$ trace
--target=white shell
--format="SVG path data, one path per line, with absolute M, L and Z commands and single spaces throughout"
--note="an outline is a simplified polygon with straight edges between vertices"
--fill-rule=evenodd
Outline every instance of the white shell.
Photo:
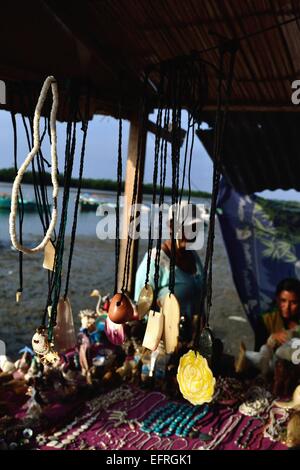
M 38 354 L 43 355 L 47 354 L 49 351 L 50 347 L 46 333 L 36 332 L 33 337 L 32 340 L 32 345 L 34 352 Z

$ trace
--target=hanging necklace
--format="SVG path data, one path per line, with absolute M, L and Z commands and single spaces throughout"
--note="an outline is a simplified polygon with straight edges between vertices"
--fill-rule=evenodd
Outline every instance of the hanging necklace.
M 18 203 L 18 208 L 19 228 L 19 232 L 20 242 L 22 245 L 23 241 L 22 237 L 23 235 L 23 231 L 24 209 L 24 205 L 22 189 L 20 184 Z M 16 292 L 16 299 L 17 303 L 19 302 L 23 291 L 23 252 L 19 250 L 18 254 L 19 258 L 19 287 Z M 11 116 L 13 128 L 14 140 L 14 162 L 16 176 L 18 171 L 17 152 L 17 127 L 15 114 L 11 111 Z
M 198 315 L 196 330 L 196 334 L 194 340 L 194 348 L 199 350 L 204 354 L 211 366 L 213 357 L 213 337 L 212 332 L 209 327 L 209 318 L 212 301 L 212 266 L 215 231 L 215 222 L 217 199 L 221 172 L 222 156 L 222 148 L 231 88 L 235 56 L 236 50 L 229 49 L 229 47 L 218 50 L 220 54 L 219 70 L 218 95 L 218 104 L 216 117 L 214 141 L 214 152 L 213 189 L 211 202 L 211 206 L 206 253 L 204 268 L 204 279 L 200 302 L 201 310 Z M 225 104 L 223 110 L 222 95 L 222 84 L 223 78 L 224 56 L 225 52 L 230 52 L 229 71 L 227 79 L 226 88 Z M 204 325 L 202 325 L 204 312 L 205 300 L 206 302 L 206 310 L 204 320 Z
M 127 240 L 125 257 L 125 261 L 122 285 L 119 293 L 116 292 L 110 304 L 108 315 L 112 322 L 125 323 L 133 318 L 134 312 L 131 302 L 127 296 L 129 284 L 130 268 L 130 264 L 132 241 L 134 237 L 135 224 L 136 220 L 136 209 L 138 185 L 142 148 L 142 138 L 143 140 L 142 132 L 139 132 L 138 139 L 138 151 L 132 196 L 130 218 L 128 228 Z M 145 115 L 147 111 L 146 97 L 144 93 L 142 105 L 140 107 L 140 130 L 142 129 L 145 121 Z M 144 87 L 146 91 L 147 76 L 145 76 Z M 119 161 L 121 157 L 120 150 L 119 152 Z
M 34 120 L 34 144 L 33 148 L 20 168 L 13 184 L 11 202 L 11 211 L 9 221 L 9 228 L 11 240 L 14 247 L 19 251 L 30 254 L 43 250 L 48 242 L 51 238 L 57 221 L 57 198 L 58 194 L 57 165 L 56 138 L 56 117 L 58 105 L 58 97 L 57 84 L 55 78 L 51 76 L 45 80 L 43 85 L 35 111 Z M 45 236 L 40 244 L 33 248 L 27 248 L 18 241 L 16 233 L 16 216 L 18 201 L 19 188 L 24 174 L 28 166 L 40 149 L 39 124 L 41 111 L 46 98 L 47 92 L 51 85 L 53 100 L 50 119 L 51 135 L 51 152 L 52 166 L 51 170 L 53 189 L 52 197 L 53 201 L 52 218 Z
M 149 283 L 150 266 L 151 262 L 153 243 L 155 213 L 154 209 L 156 206 L 157 189 L 158 171 L 159 158 L 162 123 L 162 110 L 163 102 L 162 104 L 164 83 L 164 75 L 161 71 L 160 77 L 159 92 L 159 102 L 156 123 L 155 146 L 154 161 L 153 178 L 153 182 L 152 203 L 149 220 L 148 233 L 147 263 L 145 284 L 140 293 L 137 305 L 138 315 L 140 320 L 149 312 L 154 301 L 154 292 L 152 287 Z

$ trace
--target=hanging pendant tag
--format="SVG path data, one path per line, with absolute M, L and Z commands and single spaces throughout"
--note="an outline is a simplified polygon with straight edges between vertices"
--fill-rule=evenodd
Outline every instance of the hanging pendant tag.
M 16 302 L 19 303 L 20 303 L 21 298 L 22 294 L 22 292 L 21 291 L 17 291 L 16 294 Z
M 124 343 L 126 338 L 124 326 L 123 324 L 115 324 L 115 323 L 111 321 L 109 317 L 107 317 L 105 323 L 105 333 L 108 339 L 112 344 L 116 345 L 120 345 Z
M 155 351 L 158 346 L 162 336 L 164 323 L 163 312 L 155 312 L 154 310 L 150 310 L 148 318 L 147 326 L 143 342 L 143 347 L 152 350 L 150 351 Z
M 50 320 L 52 311 L 52 307 L 50 304 L 47 308 L 48 317 Z
M 154 295 L 153 290 L 153 288 L 148 284 L 142 288 L 142 289 L 140 293 L 138 301 L 137 306 L 138 315 L 140 320 L 144 318 L 144 317 L 149 311 L 153 302 Z
M 76 344 L 76 338 L 74 326 L 72 310 L 70 301 L 68 297 L 66 299 L 60 298 L 58 303 L 57 310 L 57 316 L 56 325 L 54 329 L 54 340 L 55 350 L 58 352 L 64 352 L 75 348 Z
M 132 305 L 127 295 L 120 293 L 116 293 L 111 300 L 108 312 L 108 316 L 113 323 L 118 324 L 122 324 L 131 321 L 134 313 Z
M 212 332 L 210 328 L 206 326 L 202 331 L 201 335 L 199 340 L 198 349 L 201 355 L 206 358 L 207 361 L 210 366 L 212 365 L 213 357 L 213 349 L 214 337 Z
M 43 268 L 48 269 L 46 270 L 54 271 L 55 255 L 55 249 L 50 239 L 44 249 L 44 255 Z
M 178 301 L 174 294 L 167 294 L 164 299 L 162 310 L 164 320 L 163 339 L 165 347 L 166 353 L 170 354 L 174 352 L 178 344 L 179 331 L 180 315 L 180 309 Z
M 152 351 L 151 356 L 150 362 L 150 366 L 149 377 L 152 377 L 154 373 L 156 361 L 159 354 L 159 350 L 158 348 L 154 351 Z

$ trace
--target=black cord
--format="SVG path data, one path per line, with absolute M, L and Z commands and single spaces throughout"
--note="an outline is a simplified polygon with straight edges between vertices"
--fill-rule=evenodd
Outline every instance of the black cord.
M 51 308 L 51 313 L 48 330 L 48 337 L 50 341 L 52 340 L 53 328 L 56 324 L 57 309 L 61 288 L 61 280 L 63 258 L 65 243 L 65 233 L 68 216 L 68 207 L 70 190 L 70 186 L 73 166 L 76 142 L 76 117 L 73 122 L 68 122 L 67 139 L 68 143 L 66 147 L 66 158 L 64 176 L 64 190 L 61 220 L 56 249 L 56 253 L 54 267 L 55 265 L 53 284 L 51 289 L 53 294 Z
M 89 91 L 87 96 L 86 113 L 86 118 L 82 122 L 82 126 L 83 136 L 81 150 L 80 165 L 77 191 L 75 203 L 73 222 L 72 230 L 71 235 L 70 249 L 68 263 L 64 296 L 64 300 L 66 300 L 68 293 L 69 283 L 73 256 L 75 241 L 77 225 L 80 196 L 82 185 L 82 179 L 83 173 L 85 152 L 86 142 L 88 128 L 89 106 Z
M 201 319 L 204 316 L 205 326 L 209 326 L 210 309 L 212 304 L 212 268 L 214 245 L 216 209 L 221 171 L 222 155 L 222 149 L 228 109 L 232 83 L 235 57 L 236 50 L 228 50 L 220 47 L 219 51 L 220 55 L 220 60 L 218 90 L 218 103 L 216 115 L 213 156 L 214 163 L 213 180 L 213 188 L 212 192 L 210 216 L 205 262 L 203 274 L 203 288 L 200 300 L 200 310 L 198 314 L 196 332 L 194 339 L 194 349 L 197 350 L 201 332 Z M 226 83 L 225 98 L 224 108 L 223 110 L 222 95 L 223 72 L 224 58 L 225 52 L 230 52 L 230 57 L 229 70 Z M 206 300 L 206 310 L 204 314 L 204 306 Z
M 152 208 L 150 215 L 149 221 L 148 238 L 147 261 L 146 277 L 145 282 L 145 287 L 149 282 L 149 278 L 151 259 L 153 244 L 153 234 L 155 219 L 155 212 L 157 193 L 158 167 L 159 162 L 160 144 L 162 129 L 162 106 L 164 83 L 164 72 L 162 69 L 160 74 L 159 97 L 159 106 L 157 112 L 156 126 L 154 159 L 153 178 Z
M 114 294 L 116 294 L 118 289 L 118 274 L 120 254 L 120 199 L 122 191 L 122 128 L 121 107 L 121 103 L 119 103 L 119 120 L 118 143 L 118 152 L 117 175 L 117 190 L 116 213 L 116 228 L 115 251 L 115 279 Z
M 159 230 L 156 247 L 155 265 L 154 280 L 154 296 L 153 305 L 157 304 L 159 285 L 160 259 L 161 251 L 162 232 L 163 210 L 164 206 L 165 184 L 166 179 L 167 157 L 167 142 L 166 138 L 162 138 L 160 148 L 160 183 L 159 206 Z M 168 132 L 170 119 L 170 112 L 168 107 L 164 114 L 164 125 L 163 127 L 165 132 Z
M 71 99 L 70 102 L 71 115 L 74 117 L 67 123 L 66 134 L 65 158 L 64 173 L 64 186 L 62 206 L 62 211 L 60 224 L 55 253 L 54 270 L 51 275 L 51 286 L 48 293 L 47 303 L 44 311 L 43 324 L 47 323 L 46 322 L 48 308 L 51 304 L 51 313 L 48 325 L 48 338 L 51 343 L 53 336 L 53 329 L 56 324 L 57 311 L 57 307 L 61 291 L 62 273 L 63 257 L 64 251 L 65 233 L 68 216 L 68 209 L 70 190 L 71 181 L 74 159 L 76 144 L 76 129 L 77 121 L 78 99 L 77 90 L 73 88 L 70 92 Z
M 140 110 L 139 115 L 138 125 L 139 129 L 137 154 L 136 169 L 135 173 L 133 191 L 131 205 L 131 211 L 128 229 L 127 243 L 126 248 L 125 258 L 125 262 L 121 292 L 124 293 L 128 290 L 129 279 L 130 273 L 130 261 L 132 241 L 131 231 L 134 227 L 136 216 L 136 212 L 137 194 L 139 179 L 139 171 L 141 162 L 143 146 L 144 135 L 143 131 L 145 123 L 145 117 L 148 111 L 147 106 L 147 96 L 146 92 L 147 88 L 148 76 L 146 73 L 144 81 L 144 92 L 142 96 L 142 100 L 139 109 Z

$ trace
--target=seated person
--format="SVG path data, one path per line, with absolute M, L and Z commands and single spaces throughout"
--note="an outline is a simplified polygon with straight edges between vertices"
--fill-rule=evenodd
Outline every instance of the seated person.
M 185 332 L 184 335 L 186 340 L 190 340 L 192 336 L 192 325 L 193 315 L 197 314 L 200 308 L 200 301 L 201 291 L 203 284 L 203 269 L 202 264 L 197 252 L 188 248 L 188 243 L 193 243 L 194 239 L 190 237 L 185 237 L 189 229 L 192 229 L 192 234 L 197 234 L 202 221 L 197 206 L 193 204 L 192 209 L 193 216 L 183 222 L 182 238 L 176 240 L 175 259 L 175 284 L 174 293 L 179 303 L 183 323 Z M 172 255 L 171 239 L 165 241 L 162 245 L 160 256 L 157 309 L 162 305 L 164 297 L 169 293 L 170 267 L 170 259 Z M 147 268 L 147 260 L 148 254 L 146 253 L 137 271 L 134 298 L 137 302 L 141 290 L 144 286 Z M 153 248 L 151 253 L 149 279 L 149 284 L 154 288 L 155 261 L 156 255 L 156 248 Z M 169 211 L 169 219 L 171 223 L 172 211 Z M 185 201 L 182 201 L 181 206 L 186 206 Z
M 240 353 L 235 365 L 237 373 L 242 372 L 247 366 L 252 365 L 259 369 L 264 375 L 273 369 L 276 358 L 289 359 L 290 361 L 292 349 L 291 339 L 298 336 L 300 331 L 300 281 L 292 278 L 288 278 L 281 281 L 278 285 L 276 291 L 276 301 L 275 308 L 268 312 L 263 313 L 260 318 L 258 324 L 258 345 L 262 345 L 258 352 L 246 350 L 245 345 L 241 342 Z M 287 348 L 289 351 L 289 356 L 287 353 Z

